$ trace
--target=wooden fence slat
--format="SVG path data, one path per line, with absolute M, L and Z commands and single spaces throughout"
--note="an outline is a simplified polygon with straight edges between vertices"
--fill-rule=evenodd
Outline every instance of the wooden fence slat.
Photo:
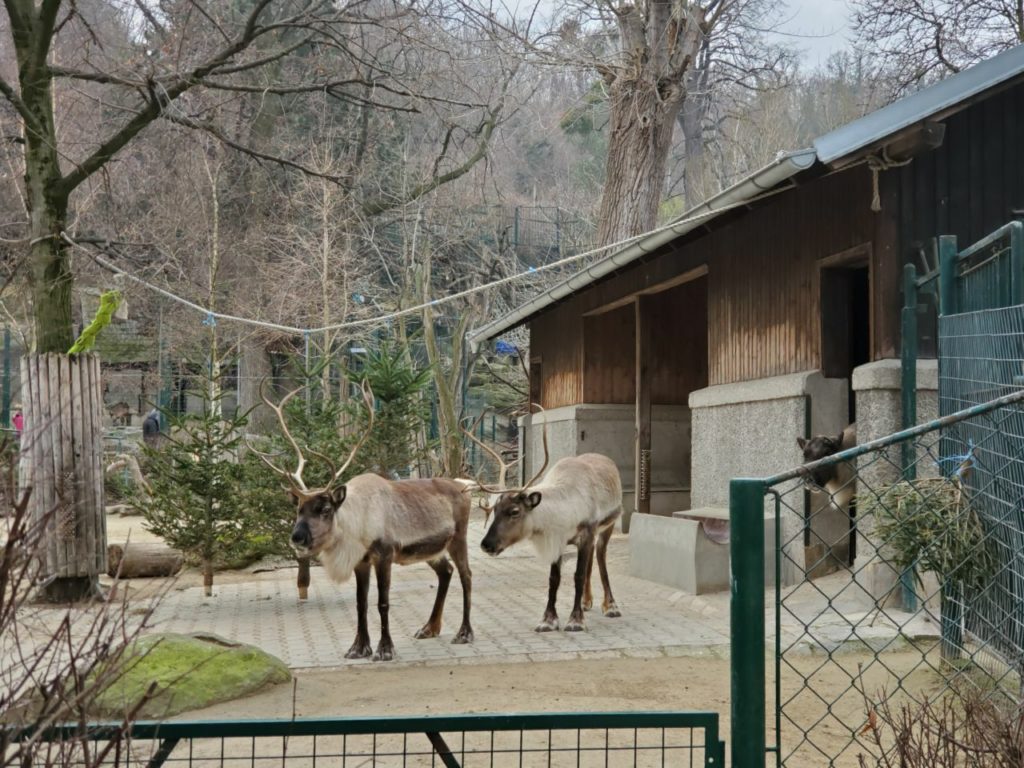
M 45 540 L 45 577 L 95 577 L 106 570 L 106 534 L 103 503 L 100 370 L 98 358 L 93 355 L 72 358 L 61 354 L 27 355 L 22 366 L 22 389 L 25 400 L 25 421 L 20 468 L 20 485 L 33 488 L 30 506 L 34 517 L 53 515 Z

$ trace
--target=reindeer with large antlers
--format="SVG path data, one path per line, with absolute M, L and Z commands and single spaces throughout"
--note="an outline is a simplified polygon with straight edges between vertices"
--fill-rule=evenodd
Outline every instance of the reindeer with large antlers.
M 345 658 L 363 658 L 373 655 L 373 660 L 391 660 L 395 653 L 389 629 L 389 598 L 391 565 L 425 562 L 438 574 L 438 587 L 433 609 L 427 622 L 415 635 L 417 639 L 437 637 L 441 632 L 443 607 L 456 563 L 463 591 L 463 622 L 452 643 L 472 643 L 474 637 L 470 623 L 471 575 L 468 556 L 467 533 L 471 502 L 464 484 L 445 478 L 391 481 L 372 473 L 359 474 L 344 484 L 338 484 L 373 427 L 373 396 L 366 381 L 361 388 L 369 415 L 369 424 L 339 469 L 326 456 L 314 454 L 332 468 L 332 477 L 324 487 L 308 488 L 301 477 L 306 462 L 299 444 L 290 433 L 284 414 L 285 405 L 300 389 L 287 394 L 276 406 L 260 391 L 264 401 L 276 415 L 284 435 L 296 455 L 297 465 L 292 473 L 277 466 L 270 455 L 256 451 L 267 465 L 287 479 L 298 510 L 291 537 L 292 548 L 301 556 L 318 556 L 329 577 L 340 584 L 356 573 L 358 622 L 357 635 Z M 376 573 L 381 634 L 376 653 L 372 650 L 367 624 L 367 604 L 371 567 Z
M 593 453 L 559 459 L 544 476 L 549 460 L 546 422 L 542 434 L 544 461 L 539 471 L 521 488 L 489 487 L 478 480 L 476 484 L 486 492 L 498 495 L 493 507 L 494 519 L 481 543 L 482 549 L 493 557 L 526 538 L 531 542 L 542 560 L 550 564 L 548 601 L 542 621 L 535 629 L 539 632 L 558 630 L 556 598 L 561 579 L 561 561 L 566 545 L 577 547 L 574 605 L 564 631 L 582 631 L 586 629 L 584 614 L 592 605 L 591 575 L 595 549 L 604 593 L 603 612 L 608 618 L 621 616 L 612 594 L 606 563 L 607 545 L 622 510 L 622 490 L 619 472 L 613 461 L 605 456 Z

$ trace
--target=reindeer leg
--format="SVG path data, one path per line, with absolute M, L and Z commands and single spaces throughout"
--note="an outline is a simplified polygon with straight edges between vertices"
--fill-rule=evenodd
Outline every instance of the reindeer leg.
M 470 617 L 472 586 L 472 575 L 469 562 L 468 549 L 465 537 L 453 541 L 449 548 L 459 574 L 463 597 L 463 615 L 462 624 L 458 632 L 451 642 L 455 644 L 468 644 L 474 641 L 474 634 L 470 622 Z
M 367 623 L 368 597 L 370 574 L 370 562 L 364 558 L 354 569 L 357 588 L 357 605 L 358 625 L 356 638 L 345 657 L 349 659 L 369 658 L 373 652 L 370 640 Z
M 597 556 L 604 595 L 603 612 L 605 616 L 612 618 L 621 616 L 612 594 L 607 568 L 606 558 L 608 542 L 614 531 L 614 527 L 612 524 L 600 533 L 597 543 Z
M 591 578 L 594 562 L 593 550 L 591 550 L 591 556 L 588 560 L 584 590 L 583 602 L 582 606 L 584 611 L 590 611 L 593 605 L 592 582 Z
M 449 559 L 443 555 L 438 560 L 428 561 L 428 565 L 434 570 L 438 577 L 438 587 L 434 605 L 428 621 L 415 635 L 416 639 L 434 638 L 440 634 L 442 623 L 442 616 L 444 605 L 454 569 Z
M 549 593 L 548 602 L 542 622 L 534 630 L 538 632 L 544 632 L 557 630 L 559 626 L 556 608 L 556 597 L 560 582 L 561 558 L 560 556 L 551 566 L 549 578 Z
M 570 632 L 582 631 L 586 630 L 582 603 L 587 571 L 593 555 L 594 545 L 593 531 L 585 529 L 578 534 L 576 541 L 578 550 L 575 577 L 575 584 L 574 605 L 568 622 L 565 627 L 565 631 Z
M 375 563 L 375 570 L 378 592 L 378 608 L 381 625 L 381 636 L 377 650 L 373 657 L 373 661 L 388 661 L 394 659 L 394 647 L 389 628 L 389 597 L 391 570 L 393 555 L 393 551 L 385 551 L 380 553 Z

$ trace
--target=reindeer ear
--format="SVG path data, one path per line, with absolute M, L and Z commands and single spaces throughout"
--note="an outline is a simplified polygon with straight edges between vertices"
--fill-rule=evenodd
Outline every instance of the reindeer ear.
M 796 441 L 800 449 L 803 450 L 808 442 L 805 438 L 801 437 L 797 437 Z
M 530 493 L 526 500 L 528 508 L 532 509 L 539 505 L 541 501 L 541 492 L 534 492 Z
M 340 507 L 344 501 L 347 495 L 347 488 L 344 484 L 332 490 L 331 495 L 331 501 L 335 507 Z
M 845 430 L 840 432 L 835 442 L 837 447 L 842 447 L 844 440 L 844 434 Z

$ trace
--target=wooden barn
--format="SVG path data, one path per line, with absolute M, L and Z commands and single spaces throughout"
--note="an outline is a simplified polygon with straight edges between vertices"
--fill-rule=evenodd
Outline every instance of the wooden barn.
M 810 148 L 789 153 L 687 213 L 676 222 L 612 254 L 472 334 L 471 342 L 481 345 L 522 324 L 529 324 L 531 390 L 546 412 L 525 421 L 522 432 L 527 468 L 539 452 L 538 425 L 546 421 L 554 456 L 597 450 L 614 457 L 623 472 L 626 511 L 667 515 L 682 511 L 713 517 L 727 507 L 729 478 L 767 475 L 800 463 L 796 437 L 836 432 L 856 418 L 861 441 L 899 428 L 901 274 L 905 263 L 931 264 L 937 235 L 955 235 L 964 246 L 1024 213 L 1024 49 L 1021 45 L 818 138 Z M 935 412 L 936 366 L 922 363 L 918 375 L 920 419 Z M 935 355 L 934 308 L 924 307 L 919 322 L 921 354 Z

